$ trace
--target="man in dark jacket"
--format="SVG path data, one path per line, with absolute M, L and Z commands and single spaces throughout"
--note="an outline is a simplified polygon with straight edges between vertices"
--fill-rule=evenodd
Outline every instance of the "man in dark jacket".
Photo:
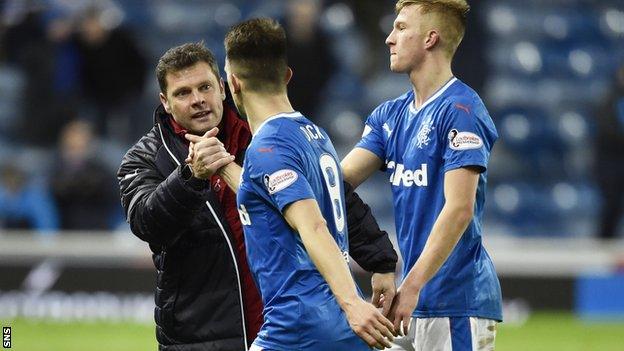
M 248 125 L 226 101 L 226 91 L 214 55 L 201 44 L 187 44 L 170 49 L 159 61 L 157 71 L 162 103 L 154 114 L 155 126 L 126 153 L 118 172 L 122 202 L 133 233 L 149 244 L 158 271 L 155 298 L 156 335 L 161 350 L 244 350 L 250 345 L 262 323 L 262 302 L 247 265 L 243 236 L 234 194 L 225 183 L 218 170 L 232 161 L 241 164 L 251 135 Z M 397 256 L 385 232 L 380 230 L 369 209 L 351 189 L 347 189 L 348 223 L 351 255 L 365 269 L 373 272 L 373 288 L 376 302 L 383 294 L 384 308 L 388 308 L 395 293 L 394 274 Z M 183 136 L 187 133 L 209 137 L 205 143 L 194 148 L 201 155 L 186 165 L 189 145 Z

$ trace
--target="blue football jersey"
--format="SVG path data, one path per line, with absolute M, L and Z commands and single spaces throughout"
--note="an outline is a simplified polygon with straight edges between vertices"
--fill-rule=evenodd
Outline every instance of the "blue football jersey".
M 494 143 L 498 137 L 496 129 L 483 103 L 477 93 L 456 78 L 452 79 L 417 110 L 414 106 L 414 92 L 410 91 L 394 100 L 388 101 L 377 107 L 367 119 L 363 136 L 357 146 L 372 152 L 385 162 L 385 169 L 392 189 L 397 237 L 404 264 L 403 276 L 407 275 L 421 254 L 433 226 L 445 203 L 444 190 L 444 172 L 463 167 L 472 166 L 481 170 L 475 202 L 473 219 L 447 260 L 433 278 L 425 285 L 420 294 L 413 317 L 455 317 L 470 316 L 502 320 L 501 294 L 499 282 L 491 259 L 482 244 L 481 235 L 481 221 L 484 205 L 488 158 Z
M 288 204 L 305 199 L 315 199 L 327 223 L 327 227 L 347 260 L 348 242 L 342 179 L 338 158 L 331 142 L 326 133 L 299 113 L 279 114 L 268 119 L 258 128 L 247 150 L 237 197 L 238 208 L 243 226 L 249 266 L 262 296 L 264 304 L 264 323 L 254 344 L 266 349 L 287 350 L 369 350 L 367 346 L 351 329 L 328 284 L 319 272 L 306 251 L 299 234 L 290 227 L 283 216 L 284 209 Z

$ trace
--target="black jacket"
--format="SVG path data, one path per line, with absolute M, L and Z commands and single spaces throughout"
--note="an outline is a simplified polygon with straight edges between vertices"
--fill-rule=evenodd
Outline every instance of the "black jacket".
M 247 340 L 243 319 L 242 300 L 232 235 L 223 216 L 223 210 L 209 187 L 191 177 L 185 181 L 184 160 L 187 156 L 188 148 L 166 120 L 171 117 L 160 108 L 155 111 L 155 126 L 125 154 L 118 172 L 122 203 L 133 233 L 149 244 L 157 271 L 155 302 L 156 335 L 161 350 L 244 350 L 254 340 Z M 385 232 L 380 231 L 367 206 L 350 189 L 347 204 L 351 255 L 364 269 L 377 272 L 394 272 L 397 256 Z

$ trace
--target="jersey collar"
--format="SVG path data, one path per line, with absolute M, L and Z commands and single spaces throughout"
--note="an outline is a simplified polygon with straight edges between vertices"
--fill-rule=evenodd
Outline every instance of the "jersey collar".
M 294 118 L 302 116 L 301 112 L 296 111 L 292 111 L 294 112 L 280 113 L 272 116 L 263 121 L 257 129 L 255 133 L 254 132 L 254 136 L 257 135 L 262 128 L 267 122 L 280 118 Z
M 411 102 L 409 106 L 409 109 L 411 113 L 416 114 L 426 106 L 443 94 L 453 83 L 457 81 L 457 77 L 452 77 L 452 78 L 423 104 L 420 108 L 416 109 L 414 105 L 415 99 L 415 95 Z

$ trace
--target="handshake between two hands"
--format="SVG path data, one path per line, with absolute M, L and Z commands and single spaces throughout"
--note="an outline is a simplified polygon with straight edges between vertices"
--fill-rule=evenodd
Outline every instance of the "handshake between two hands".
M 235 156 L 228 153 L 225 149 L 223 144 L 218 140 L 217 135 L 219 131 L 215 126 L 201 136 L 190 134 L 185 134 L 185 138 L 189 141 L 189 153 L 184 162 L 190 166 L 195 178 L 204 179 L 208 179 L 218 171 L 222 167 L 234 161 Z
M 407 335 L 411 317 L 419 298 L 419 290 L 412 288 L 405 284 L 396 289 L 394 273 L 375 273 L 372 277 L 372 284 L 373 294 L 371 304 L 365 303 L 353 309 L 347 308 L 345 312 L 350 325 L 356 334 L 360 337 L 370 346 L 379 349 L 390 348 L 394 336 Z M 381 307 L 381 312 L 376 309 Z

